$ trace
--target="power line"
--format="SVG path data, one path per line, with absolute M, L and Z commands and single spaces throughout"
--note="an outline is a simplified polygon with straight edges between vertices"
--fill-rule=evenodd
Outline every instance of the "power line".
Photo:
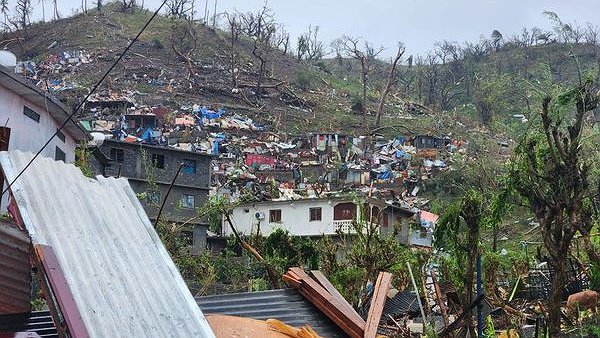
M 81 108 L 86 103 L 89 98 L 97 89 L 126 54 L 153 20 L 157 16 L 164 5 L 166 4 L 167 0 L 164 0 L 139 32 L 126 48 L 113 63 L 104 74 L 101 79 L 97 82 L 86 96 L 76 107 L 73 111 L 50 138 L 45 143 L 36 153 L 33 157 L 8 185 L 2 192 L 1 198 L 30 166 L 33 162 L 50 143 L 54 137 L 56 137 L 67 124 L 70 121 L 76 124 L 78 123 L 72 118 Z

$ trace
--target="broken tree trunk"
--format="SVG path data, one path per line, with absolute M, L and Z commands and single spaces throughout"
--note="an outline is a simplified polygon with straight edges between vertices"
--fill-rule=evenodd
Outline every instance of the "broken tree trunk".
M 260 253 L 249 244 L 243 240 L 235 228 L 229 214 L 226 212 L 224 212 L 225 218 L 231 229 L 236 239 L 241 245 L 241 246 L 255 257 L 265 268 L 268 276 L 273 287 L 277 289 L 281 288 L 281 285 L 279 281 L 279 276 L 275 269 L 264 259 Z
M 387 97 L 391 89 L 396 83 L 396 71 L 398 63 L 405 51 L 404 47 L 400 43 L 397 54 L 390 65 L 386 85 L 382 94 L 380 100 L 378 108 L 376 115 L 375 128 L 379 128 L 382 114 L 383 114 L 384 106 Z

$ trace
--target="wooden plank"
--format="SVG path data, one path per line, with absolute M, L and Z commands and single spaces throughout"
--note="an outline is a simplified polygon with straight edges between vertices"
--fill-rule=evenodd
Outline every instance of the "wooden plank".
M 308 300 L 312 303 L 352 338 L 362 338 L 364 333 L 365 321 L 352 309 L 351 311 L 344 305 L 338 301 L 324 288 L 309 276 L 300 268 L 290 268 L 290 272 L 295 275 L 297 279 L 301 281 L 298 291 Z
M 388 272 L 380 272 L 376 282 L 367 318 L 364 334 L 364 338 L 375 338 L 377 334 L 377 331 L 385 303 L 387 298 L 387 294 L 391 286 L 392 280 L 392 274 Z
M 430 273 L 434 287 L 436 297 L 438 305 L 440 308 L 441 313 L 444 323 L 444 327 L 445 327 L 450 324 L 449 323 L 449 318 L 446 310 L 446 306 L 443 301 L 442 294 L 438 283 L 437 282 L 437 278 L 434 269 L 432 269 Z
M 362 328 L 358 328 L 349 320 L 337 309 L 329 302 L 321 297 L 312 293 L 308 289 L 301 288 L 297 290 L 307 299 L 318 308 L 339 327 L 351 337 L 354 338 L 362 338 L 364 330 Z
M 355 323 L 364 330 L 365 322 L 351 306 L 347 307 L 341 303 L 332 295 L 324 288 L 307 274 L 303 269 L 299 268 L 290 268 L 305 284 L 317 293 L 321 295 L 326 295 L 329 301 L 344 313 L 347 318 Z
M 340 303 L 345 306 L 350 310 L 354 311 L 354 309 L 351 305 L 327 278 L 321 271 L 317 270 L 312 270 L 311 273 L 316 281 L 322 286 Z
M 51 246 L 36 244 L 34 246 L 36 256 L 36 260 L 42 269 L 53 295 L 46 295 L 46 301 L 51 302 L 55 299 L 67 329 L 70 337 L 77 338 L 88 338 L 89 335 L 81 317 L 79 310 L 64 275 L 63 271 Z M 53 318 L 56 322 L 57 318 Z

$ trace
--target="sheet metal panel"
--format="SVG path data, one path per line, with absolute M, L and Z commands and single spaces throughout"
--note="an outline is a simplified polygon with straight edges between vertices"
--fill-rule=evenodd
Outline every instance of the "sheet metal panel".
M 347 336 L 342 330 L 311 303 L 307 300 L 295 289 L 281 289 L 258 292 L 241 293 L 206 296 L 196 298 L 203 312 L 207 314 L 220 314 L 245 317 L 262 320 L 273 318 L 278 319 L 289 325 L 297 327 L 305 325 L 310 325 L 322 337 L 334 338 Z
M 30 311 L 31 279 L 31 267 L 29 258 L 30 246 L 30 240 L 28 234 L 13 224 L 4 221 L 0 221 L 0 314 L 7 314 L 24 313 Z
M 0 315 L 0 332 L 18 332 L 22 331 L 33 332 L 44 338 L 59 338 L 58 334 L 49 312 L 47 311 L 38 311 L 19 315 Z
M 126 179 L 104 178 L 91 179 L 84 176 L 75 166 L 39 156 L 11 188 L 22 217 L 34 244 L 41 244 L 53 247 L 87 330 L 91 337 L 214 337 L 213 333 L 165 248 L 153 228 L 136 195 L 130 187 Z M 15 152 L 0 152 L 0 164 L 8 179 L 12 180 L 33 156 L 29 153 Z

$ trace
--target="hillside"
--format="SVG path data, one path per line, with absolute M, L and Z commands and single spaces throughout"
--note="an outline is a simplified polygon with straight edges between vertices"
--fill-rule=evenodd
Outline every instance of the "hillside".
M 261 94 L 257 95 L 254 87 L 258 70 L 257 58 L 252 55 L 252 41 L 242 36 L 237 39 L 234 46 L 236 85 L 232 85 L 231 68 L 231 40 L 227 32 L 197 24 L 190 26 L 184 20 L 158 16 L 142 35 L 140 39 L 99 89 L 97 99 L 106 99 L 112 96 L 134 100 L 137 105 L 148 106 L 163 105 L 174 111 L 195 104 L 232 110 L 249 116 L 278 130 L 294 133 L 311 132 L 339 132 L 351 134 L 363 134 L 360 114 L 352 111 L 351 106 L 360 84 L 355 80 L 337 76 L 326 63 L 311 65 L 277 49 L 270 50 L 267 56 L 266 73 Z M 94 11 L 46 23 L 36 23 L 23 30 L 6 33 L 2 36 L 0 46 L 16 54 L 19 60 L 36 62 L 35 74 L 27 73 L 38 86 L 50 86 L 52 92 L 71 106 L 75 106 L 123 50 L 153 13 L 139 9 L 132 13 L 120 11 L 116 3 L 104 8 L 102 13 Z M 393 94 L 388 101 L 383 125 L 401 126 L 413 133 L 446 133 L 450 126 L 439 125 L 439 116 L 403 114 L 404 104 L 401 96 Z M 67 58 L 81 54 L 82 58 L 71 64 Z M 393 129 L 383 131 L 389 135 L 398 134 Z

